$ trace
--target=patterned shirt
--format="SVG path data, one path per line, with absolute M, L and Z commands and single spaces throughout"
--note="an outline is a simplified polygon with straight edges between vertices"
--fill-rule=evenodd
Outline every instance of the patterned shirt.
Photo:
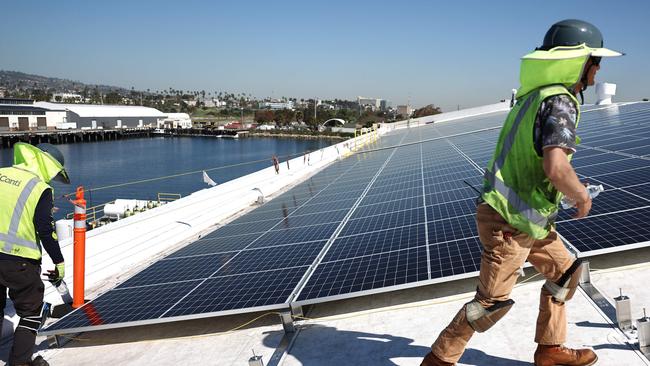
M 535 120 L 534 133 L 534 146 L 539 157 L 543 156 L 543 149 L 547 147 L 560 147 L 576 152 L 576 127 L 577 107 L 573 100 L 567 95 L 556 95 L 547 98 L 542 102 L 539 109 Z

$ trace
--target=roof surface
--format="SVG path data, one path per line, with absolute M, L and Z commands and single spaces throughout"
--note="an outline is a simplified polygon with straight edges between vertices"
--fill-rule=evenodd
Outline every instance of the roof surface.
M 144 364 L 167 365 L 190 364 L 221 365 L 246 365 L 252 350 L 263 357 L 264 365 L 296 366 L 355 365 L 418 365 L 437 335 L 459 309 L 473 294 L 476 279 L 470 278 L 459 281 L 315 305 L 306 309 L 306 317 L 314 319 L 297 322 L 298 331 L 289 352 L 283 352 L 283 331 L 276 314 L 267 315 L 240 330 L 228 333 L 224 332 L 264 315 L 260 313 L 94 332 L 81 334 L 63 348 L 45 350 L 45 338 L 40 339 L 41 354 L 53 365 L 140 365 Z M 533 276 L 534 270 L 527 270 L 528 277 L 522 278 L 511 296 L 517 303 L 506 317 L 487 332 L 473 336 L 459 365 L 501 365 L 518 366 L 531 365 L 536 345 L 533 341 L 541 279 Z M 630 365 L 650 365 L 598 309 L 581 290 L 568 304 L 568 347 L 592 347 L 599 356 L 598 366 Z M 644 285 L 650 278 L 650 265 L 642 259 L 650 257 L 650 247 L 591 258 L 593 283 L 609 296 L 618 296 L 618 287 L 622 286 L 633 303 L 633 318 L 640 317 L 643 304 L 650 305 L 650 289 Z
M 168 115 L 154 108 L 139 106 L 105 105 L 71 104 L 64 104 L 45 102 L 37 102 L 33 105 L 52 110 L 68 110 L 82 117 L 158 117 L 163 118 Z

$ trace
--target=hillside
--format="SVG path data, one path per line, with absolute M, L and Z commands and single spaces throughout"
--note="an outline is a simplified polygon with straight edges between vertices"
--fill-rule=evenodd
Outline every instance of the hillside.
M 126 91 L 126 89 L 121 87 L 103 85 L 87 84 L 77 81 L 66 79 L 42 76 L 15 71 L 0 70 L 0 87 L 4 87 L 7 91 L 12 91 L 32 89 L 37 89 L 46 90 L 50 92 L 58 92 L 81 91 L 84 89 L 92 90 L 96 89 L 100 92 L 106 93 L 112 91 Z

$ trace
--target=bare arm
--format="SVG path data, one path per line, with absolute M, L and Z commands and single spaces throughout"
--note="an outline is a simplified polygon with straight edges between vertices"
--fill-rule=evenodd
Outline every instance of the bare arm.
M 560 147 L 549 147 L 544 149 L 543 158 L 543 165 L 545 173 L 555 188 L 571 200 L 576 201 L 577 212 L 574 217 L 579 218 L 587 216 L 591 208 L 591 199 L 586 190 L 584 185 L 581 183 L 567 158 L 567 151 Z

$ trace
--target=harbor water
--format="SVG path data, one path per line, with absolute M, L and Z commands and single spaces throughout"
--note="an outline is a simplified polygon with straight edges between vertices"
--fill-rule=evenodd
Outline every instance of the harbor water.
M 273 154 L 280 158 L 282 170 L 286 169 L 286 155 L 298 155 L 328 146 L 333 142 L 329 140 L 308 140 L 269 138 L 221 139 L 206 137 L 155 137 L 137 139 L 57 145 L 64 155 L 66 168 L 71 180 L 70 186 L 53 183 L 55 194 L 55 206 L 60 209 L 55 213 L 56 219 L 61 218 L 73 210 L 73 205 L 60 196 L 73 191 L 79 185 L 92 190 L 85 195 L 89 207 L 107 202 L 117 198 L 151 200 L 156 200 L 159 192 L 168 193 L 175 193 L 185 196 L 195 191 L 209 187 L 203 181 L 201 170 L 206 170 L 211 179 L 219 184 L 270 166 Z M 4 167 L 12 165 L 13 149 L 0 149 L 0 166 Z M 151 179 L 186 173 L 193 171 L 199 172 L 165 179 L 145 181 Z M 144 181 L 144 182 L 120 186 L 125 183 Z M 113 185 L 119 185 L 112 188 L 105 188 Z

